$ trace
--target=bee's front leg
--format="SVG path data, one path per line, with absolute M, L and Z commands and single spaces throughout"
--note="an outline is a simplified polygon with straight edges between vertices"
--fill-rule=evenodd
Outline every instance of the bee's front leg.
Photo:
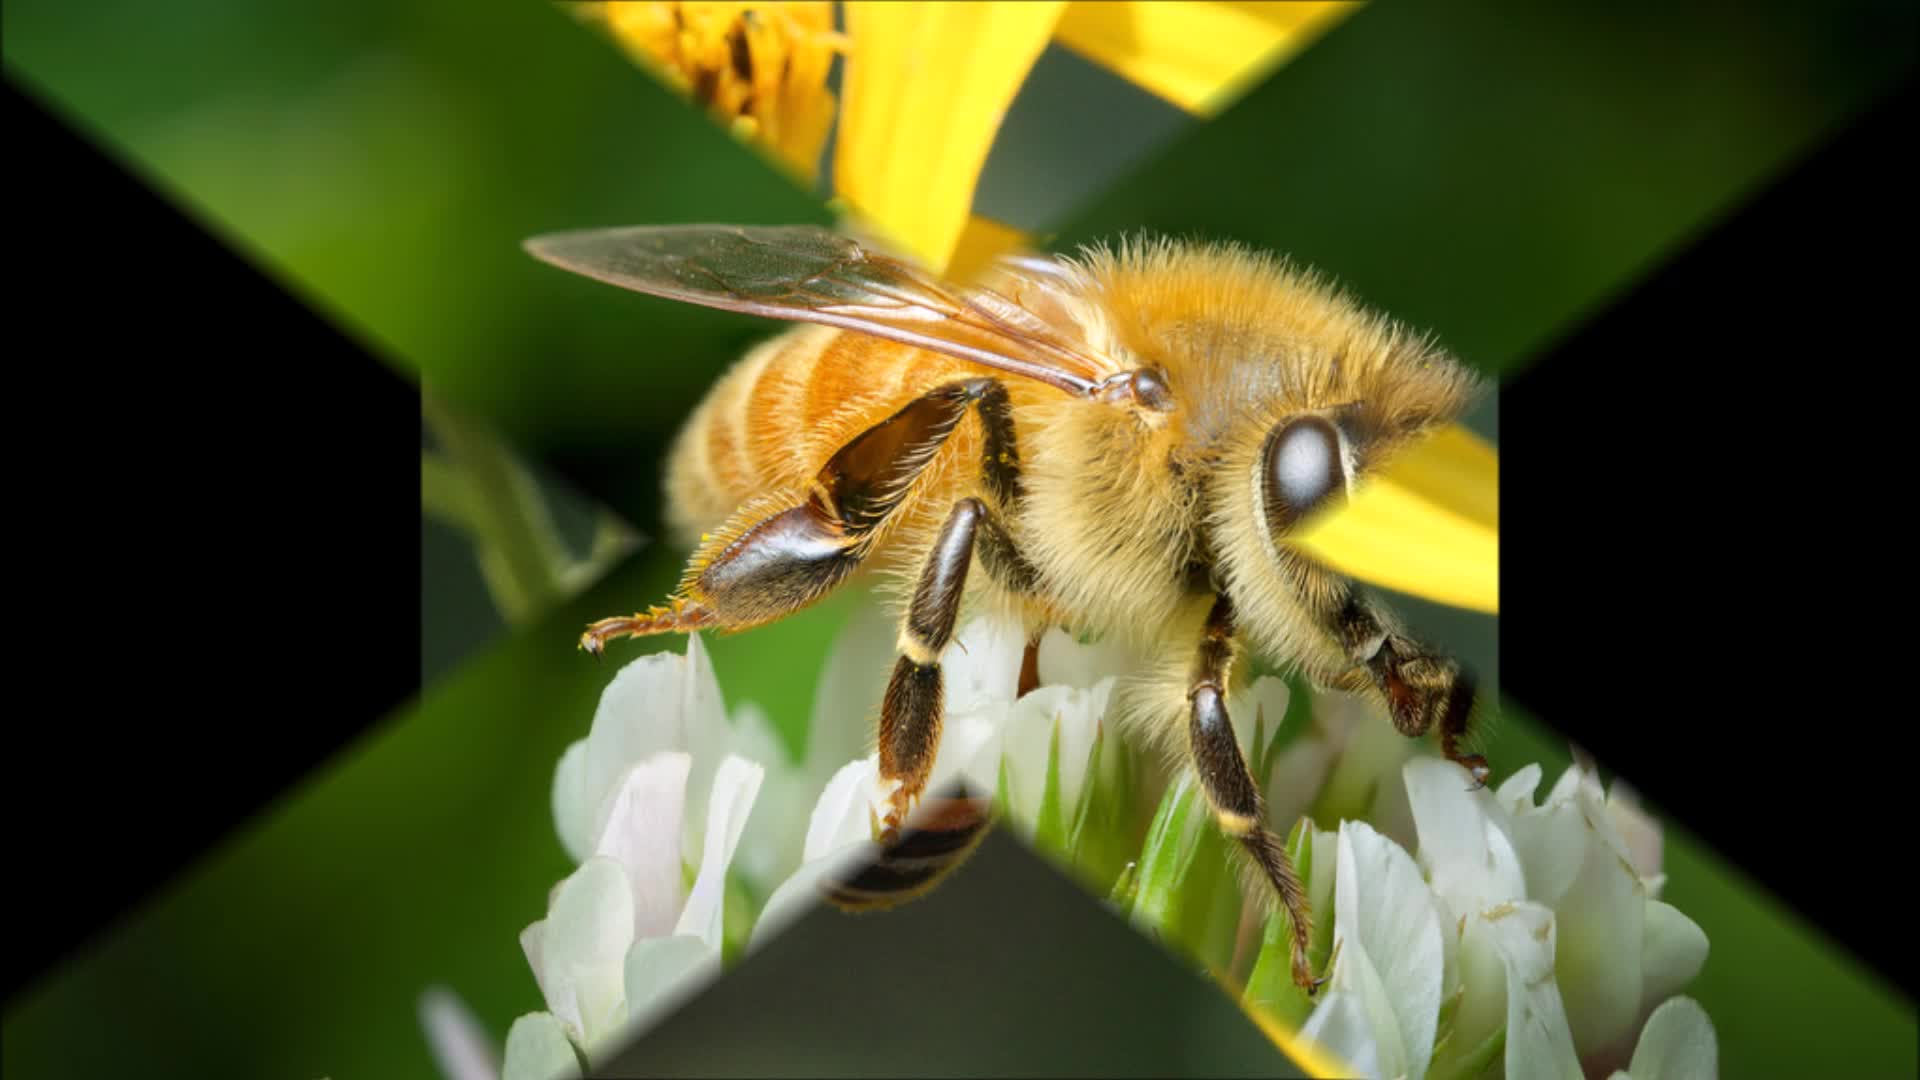
M 1189 752 L 1221 830 L 1242 844 L 1272 885 L 1289 916 L 1292 935 L 1291 963 L 1294 982 L 1312 992 L 1325 980 L 1313 975 L 1308 955 L 1312 924 L 1307 896 L 1281 840 L 1264 825 L 1264 802 L 1240 749 L 1226 704 L 1229 673 L 1236 654 L 1231 601 L 1222 593 L 1211 609 L 1189 679 Z
M 1460 744 L 1466 734 L 1476 697 L 1475 680 L 1457 661 L 1440 654 L 1399 631 L 1371 599 L 1356 588 L 1350 588 L 1335 620 L 1337 638 L 1374 688 L 1385 698 L 1393 723 L 1403 734 L 1416 738 L 1437 727 L 1443 757 L 1466 768 L 1476 789 L 1485 786 L 1491 769 L 1483 755 L 1464 752 Z
M 1455 660 L 1407 635 L 1391 612 L 1353 582 L 1302 557 L 1288 553 L 1279 564 L 1315 625 L 1330 638 L 1347 669 L 1314 666 L 1315 681 L 1334 689 L 1378 696 L 1398 731 L 1413 738 L 1437 729 L 1442 756 L 1467 770 L 1476 789 L 1486 786 L 1491 771 L 1485 757 L 1463 750 L 1476 700 L 1475 682 L 1469 673 Z

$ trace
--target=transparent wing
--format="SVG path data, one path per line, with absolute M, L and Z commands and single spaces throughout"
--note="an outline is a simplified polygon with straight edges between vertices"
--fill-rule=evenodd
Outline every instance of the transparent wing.
M 946 354 L 1049 385 L 1078 396 L 1093 397 L 1116 368 L 1058 326 L 990 288 L 951 285 L 905 262 L 867 250 L 854 241 L 822 228 L 686 225 L 578 231 L 537 236 L 525 244 L 530 254 L 561 268 L 642 293 L 772 318 L 828 324 Z

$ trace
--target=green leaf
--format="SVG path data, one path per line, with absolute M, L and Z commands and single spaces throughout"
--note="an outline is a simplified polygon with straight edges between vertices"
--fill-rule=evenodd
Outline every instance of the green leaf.
M 1115 905 L 1119 912 L 1124 915 L 1130 912 L 1137 892 L 1138 880 L 1138 862 L 1130 861 L 1125 864 L 1108 896 L 1109 903 Z
M 1211 971 L 1225 971 L 1230 967 L 1242 901 L 1229 856 L 1228 841 L 1214 823 L 1212 810 L 1191 773 L 1183 773 L 1163 799 L 1139 862 L 1139 880 L 1133 910 L 1136 921 L 1187 952 Z
M 1290 1030 L 1300 1027 L 1312 1011 L 1313 1003 L 1305 991 L 1294 982 L 1292 974 L 1292 920 L 1283 906 L 1277 906 L 1266 922 L 1261 945 L 1243 994 L 1248 1005 L 1258 1008 Z M 1314 894 L 1315 870 L 1311 823 L 1303 817 L 1288 834 L 1287 851 L 1302 882 L 1306 884 L 1309 898 Z M 1324 952 L 1316 952 L 1322 923 L 1331 923 L 1330 919 L 1316 919 L 1310 939 L 1309 958 L 1317 972 L 1325 964 Z M 1333 868 L 1329 865 L 1322 872 L 1330 875 Z M 1326 937 L 1330 941 L 1330 925 Z
M 1098 727 L 1088 755 L 1087 779 L 1077 800 L 1067 846 L 1072 866 L 1091 887 L 1100 888 L 1115 880 L 1139 849 L 1135 821 L 1136 806 L 1131 748 L 1103 722 Z
M 1288 746 L 1314 729 L 1312 706 L 1312 688 L 1302 673 L 1295 671 L 1281 675 L 1287 685 L 1289 692 L 1286 712 L 1270 739 L 1260 752 L 1260 760 L 1256 775 L 1264 778 L 1270 777 L 1278 754 Z
M 729 875 L 724 892 L 722 919 L 722 964 L 729 967 L 743 955 L 757 915 L 758 907 L 746 886 L 737 876 Z
M 1056 715 L 1051 726 L 1041 800 L 1035 820 L 1034 842 L 1043 850 L 1064 858 L 1068 856 L 1068 827 L 1062 805 L 1060 774 L 1060 742 L 1059 721 Z
M 1503 1025 L 1488 1036 L 1476 1047 L 1444 1071 L 1437 1070 L 1429 1075 L 1433 1080 L 1467 1080 L 1484 1075 L 1491 1066 L 1503 1054 L 1506 1040 L 1506 1029 Z

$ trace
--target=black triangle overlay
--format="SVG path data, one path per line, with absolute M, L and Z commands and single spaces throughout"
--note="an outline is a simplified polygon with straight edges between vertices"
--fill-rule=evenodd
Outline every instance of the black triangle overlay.
M 912 1076 L 931 1075 L 978 1076 L 1303 1076 L 1308 1074 L 1281 1054 L 1216 986 L 1106 910 L 1072 879 L 999 829 L 947 880 L 929 894 L 885 912 L 849 916 L 825 905 L 807 915 L 606 1064 L 598 1076 Z
M 14 379 L 9 393 L 16 433 L 14 528 L 37 541 L 38 559 L 17 565 L 22 583 L 41 586 L 45 607 L 14 623 L 34 657 L 8 727 L 15 879 L 10 898 L 19 932 L 8 952 L 7 1001 L 82 941 L 95 934 L 418 688 L 418 392 L 46 110 L 10 73 L 6 91 L 17 267 L 9 305 Z
M 1911 364 L 1911 304 L 1913 95 L 1908 85 L 1502 389 L 1502 668 L 1508 692 L 1607 766 L 1619 767 L 1644 794 L 1882 974 L 1914 994 L 1910 900 L 1889 862 L 1889 827 L 1904 834 L 1912 815 L 1881 761 L 1911 768 L 1910 695 L 1901 688 L 1899 631 L 1884 636 L 1852 608 L 1891 610 L 1902 564 L 1871 557 L 1888 540 L 1909 555 L 1912 544 L 1887 535 L 1905 478 L 1874 478 L 1871 439 L 1899 420 L 1874 411 L 1901 405 L 1885 375 Z

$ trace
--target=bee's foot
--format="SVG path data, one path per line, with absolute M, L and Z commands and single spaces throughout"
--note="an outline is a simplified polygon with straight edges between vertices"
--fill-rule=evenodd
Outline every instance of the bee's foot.
M 1329 980 L 1340 952 L 1342 941 L 1337 937 L 1327 961 L 1325 973 L 1317 976 L 1313 975 L 1309 964 L 1304 955 L 1304 951 L 1296 953 L 1294 959 L 1294 973 L 1296 983 L 1304 989 L 1310 998 L 1317 998 L 1319 992 Z
M 1491 774 L 1490 767 L 1484 756 L 1477 754 L 1467 754 L 1449 758 L 1467 770 L 1474 782 L 1468 791 L 1477 791 L 1486 787 Z
M 620 637 L 637 637 L 666 632 L 690 632 L 712 624 L 715 620 L 711 612 L 682 598 L 674 600 L 670 605 L 653 607 L 646 612 L 631 616 L 602 619 L 591 624 L 580 638 L 579 648 L 597 658 L 603 655 L 607 641 Z
M 901 825 L 897 820 L 893 820 L 890 815 L 886 816 L 875 814 L 870 809 L 870 835 L 881 848 L 891 848 L 900 841 Z
M 1315 975 L 1309 961 L 1303 952 L 1296 952 L 1293 957 L 1292 974 L 1295 984 L 1307 993 L 1310 998 L 1315 997 L 1329 978 L 1329 974 Z

